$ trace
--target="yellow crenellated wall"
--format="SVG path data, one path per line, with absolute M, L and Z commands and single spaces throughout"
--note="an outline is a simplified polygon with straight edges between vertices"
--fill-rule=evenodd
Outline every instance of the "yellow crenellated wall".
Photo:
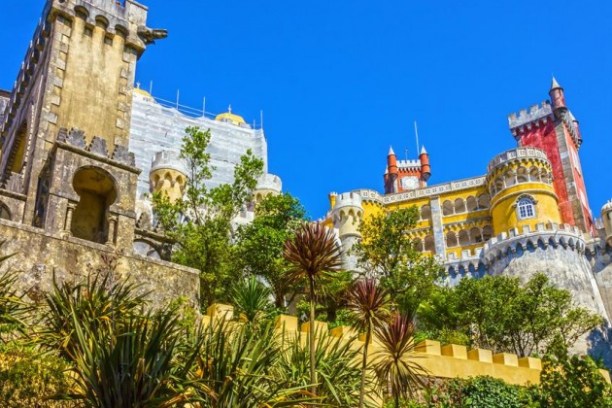
M 413 363 L 419 364 L 424 370 L 426 376 L 440 378 L 465 378 L 480 376 L 489 376 L 502 380 L 506 383 L 525 386 L 539 384 L 542 367 L 542 361 L 538 358 L 526 357 L 520 358 L 516 355 L 511 353 L 497 353 L 484 349 L 470 349 L 465 346 L 453 344 L 442 345 L 439 341 L 425 340 L 415 345 L 408 358 Z M 279 315 L 276 321 L 276 329 L 280 335 L 293 337 L 297 331 L 308 332 L 308 322 L 299 326 L 297 316 Z M 204 323 L 208 324 L 215 319 L 233 319 L 233 306 L 214 304 L 208 308 Z M 348 327 L 338 327 L 329 331 L 327 323 L 316 321 L 317 333 L 326 333 L 334 337 L 341 337 L 351 338 L 355 336 L 355 331 Z M 376 351 L 379 347 L 375 340 L 370 345 L 369 354 L 371 358 L 376 355 Z M 355 347 L 362 347 L 364 343 L 362 335 L 354 340 Z M 599 370 L 606 381 L 610 383 L 610 373 L 605 370 Z

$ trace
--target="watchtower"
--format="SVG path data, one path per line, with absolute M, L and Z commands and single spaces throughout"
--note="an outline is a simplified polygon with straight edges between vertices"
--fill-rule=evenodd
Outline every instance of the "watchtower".
M 149 43 L 166 36 L 165 30 L 152 30 L 146 27 L 147 8 L 131 0 L 47 0 L 40 23 L 31 42 L 11 96 L 0 131 L 0 199 L 11 211 L 11 221 L 42 228 L 50 234 L 64 234 L 99 243 L 116 245 L 122 241 L 131 248 L 136 180 L 139 172 L 128 149 L 132 94 L 136 63 Z

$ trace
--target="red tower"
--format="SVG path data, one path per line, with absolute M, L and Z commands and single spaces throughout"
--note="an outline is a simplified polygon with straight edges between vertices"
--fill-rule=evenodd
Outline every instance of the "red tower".
M 549 93 L 552 102 L 546 101 L 539 105 L 534 105 L 528 110 L 523 110 L 519 113 L 510 115 L 508 119 L 510 129 L 518 142 L 519 146 L 528 146 L 538 148 L 545 152 L 552 165 L 553 173 L 553 182 L 558 199 L 562 218 L 565 223 L 577 226 L 586 233 L 595 233 L 593 219 L 588 200 L 578 152 L 582 139 L 577 121 L 566 105 L 564 90 L 554 78 Z
M 412 190 L 427 186 L 427 181 L 431 175 L 431 167 L 428 154 L 423 146 L 418 160 L 398 160 L 392 148 L 390 148 L 387 158 L 387 168 L 384 177 L 385 194 L 397 193 Z

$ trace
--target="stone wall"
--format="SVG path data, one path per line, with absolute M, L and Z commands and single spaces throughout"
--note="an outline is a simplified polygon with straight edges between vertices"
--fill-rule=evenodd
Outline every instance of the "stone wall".
M 142 292 L 150 292 L 149 297 L 153 305 L 160 305 L 181 296 L 187 297 L 193 304 L 197 304 L 199 289 L 198 273 L 196 270 L 167 262 L 131 254 L 132 248 L 115 248 L 71 237 L 61 238 L 44 232 L 43 230 L 0 219 L 0 237 L 6 242 L 0 249 L 3 254 L 15 254 L 1 267 L 21 272 L 19 283 L 22 289 L 32 298 L 36 298 L 52 287 L 52 280 L 54 275 L 60 280 L 77 281 L 105 267 L 103 256 L 108 256 L 116 260 L 115 274 L 118 278 L 130 280 L 139 285 Z

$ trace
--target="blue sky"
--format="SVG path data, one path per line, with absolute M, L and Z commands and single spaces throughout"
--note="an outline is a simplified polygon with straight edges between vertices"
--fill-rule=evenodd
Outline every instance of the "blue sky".
M 150 26 L 169 29 L 170 37 L 147 50 L 138 67 L 137 78 L 145 88 L 153 80 L 153 95 L 173 100 L 179 88 L 182 104 L 200 107 L 205 96 L 209 112 L 222 112 L 230 105 L 250 123 L 263 111 L 269 147 L 270 171 L 282 176 L 285 189 L 300 198 L 313 218 L 324 215 L 329 191 L 343 192 L 362 187 L 382 190 L 382 178 L 389 144 L 401 158 L 416 157 L 413 124 L 417 119 L 421 141 L 430 153 L 433 173 L 430 184 L 484 174 L 489 159 L 516 144 L 507 127 L 507 114 L 545 100 L 553 73 L 565 88 L 568 104 L 580 122 L 584 141 L 580 152 L 591 205 L 597 217 L 602 204 L 612 197 L 610 178 L 612 93 L 612 1 L 489 1 L 464 0 L 409 1 L 313 0 L 306 2 L 268 0 L 248 1 L 142 0 L 150 9 Z M 11 88 L 44 2 L 40 0 L 2 1 L 0 88 Z

